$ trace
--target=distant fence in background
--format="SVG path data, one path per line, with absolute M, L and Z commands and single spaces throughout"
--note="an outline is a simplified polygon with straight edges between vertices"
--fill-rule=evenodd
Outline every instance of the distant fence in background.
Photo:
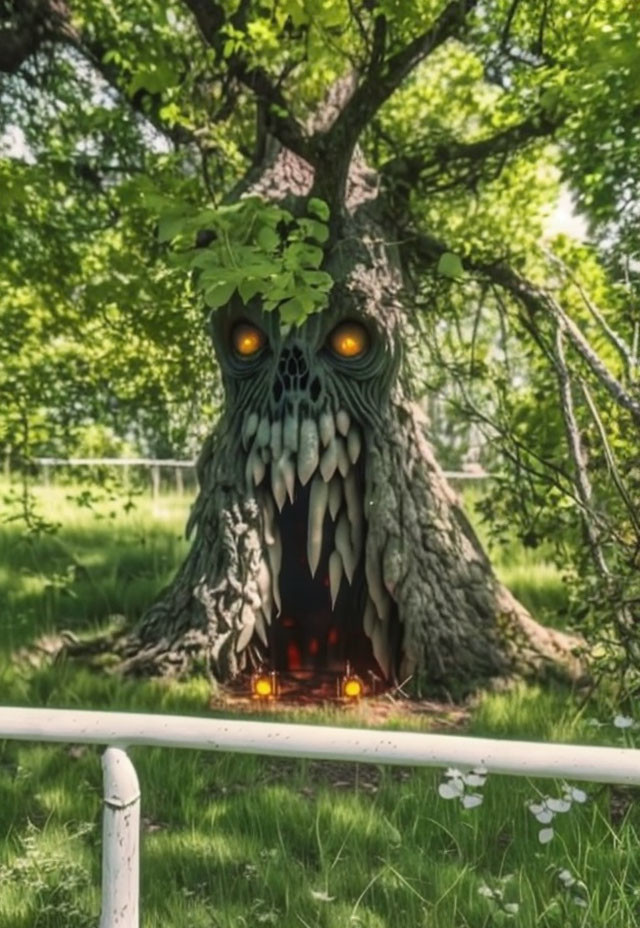
M 172 473 L 171 487 L 179 494 L 183 493 L 187 484 L 191 490 L 196 486 L 195 462 L 191 460 L 143 458 L 113 458 L 109 457 L 97 458 L 75 458 L 37 457 L 29 460 L 29 465 L 37 468 L 41 475 L 45 486 L 52 484 L 55 468 L 91 468 L 95 469 L 107 467 L 122 468 L 125 483 L 130 471 L 135 468 L 148 470 L 152 498 L 157 498 L 168 481 L 163 481 L 163 476 Z M 498 478 L 499 474 L 487 472 L 475 466 L 472 470 L 444 471 L 445 478 L 455 481 L 481 481 Z M 11 466 L 8 457 L 5 462 L 5 476 L 11 480 Z

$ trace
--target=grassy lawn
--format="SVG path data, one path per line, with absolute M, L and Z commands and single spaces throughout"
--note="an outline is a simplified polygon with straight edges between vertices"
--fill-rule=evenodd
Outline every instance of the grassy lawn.
M 563 783 L 492 776 L 473 790 L 484 798 L 474 809 L 438 795 L 444 772 L 137 748 L 130 751 L 142 785 L 142 925 L 208 928 L 277 925 L 286 928 L 380 928 L 397 925 L 430 928 L 491 928 L 498 925 L 634 928 L 640 923 L 640 859 L 636 791 L 574 783 L 588 798 L 553 818 L 553 840 L 541 844 L 538 833 L 543 828 L 526 806 L 535 799 L 562 796 Z M 123 498 L 83 509 L 66 498 L 78 489 L 56 487 L 40 491 L 44 515 L 64 526 L 55 536 L 28 539 L 15 522 L 0 526 L 0 688 L 2 704 L 150 711 L 221 716 L 209 707 L 212 693 L 207 682 L 132 682 L 90 672 L 70 662 L 52 662 L 32 650 L 35 641 L 64 629 L 79 631 L 103 627 L 119 615 L 133 621 L 173 573 L 188 545 L 182 538 L 188 497 L 139 498 L 128 512 Z M 101 788 L 100 751 L 91 747 L 38 745 L 0 742 L 0 928 L 78 928 L 97 925 L 99 911 Z M 628 734 L 608 725 L 597 729 L 589 719 L 611 719 L 604 697 L 577 711 L 577 697 L 566 687 L 521 686 L 510 692 L 485 694 L 464 712 L 444 705 L 419 714 L 390 715 L 375 724 L 424 731 L 449 729 L 476 735 L 619 745 Z M 517 595 L 546 621 L 562 626 L 566 601 L 559 573 L 537 553 L 513 548 L 497 556 L 498 570 Z M 284 708 L 268 713 L 271 719 L 345 725 L 372 725 L 366 706 L 357 709 L 319 708 L 313 716 Z

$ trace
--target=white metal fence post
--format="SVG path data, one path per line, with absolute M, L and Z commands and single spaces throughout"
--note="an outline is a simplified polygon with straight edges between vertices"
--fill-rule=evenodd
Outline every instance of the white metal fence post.
M 116 747 L 108 747 L 102 757 L 104 793 L 102 880 L 102 902 L 100 928 L 139 928 L 139 844 L 140 822 L 140 788 L 135 768 L 124 750 Z

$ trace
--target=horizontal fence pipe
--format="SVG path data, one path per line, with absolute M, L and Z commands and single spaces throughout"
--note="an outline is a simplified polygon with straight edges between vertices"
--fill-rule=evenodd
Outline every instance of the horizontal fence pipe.
M 192 717 L 145 714 L 21 708 L 0 708 L 0 738 L 32 741 L 182 748 L 261 755 L 396 765 L 435 767 L 451 766 L 467 768 L 484 767 L 490 773 L 640 785 L 640 750 L 623 748 L 502 740 L 434 734 Z
M 108 747 L 102 757 L 104 798 L 102 864 L 102 902 L 99 928 L 139 928 L 139 886 L 140 802 L 140 788 L 135 768 L 124 750 L 117 747 Z

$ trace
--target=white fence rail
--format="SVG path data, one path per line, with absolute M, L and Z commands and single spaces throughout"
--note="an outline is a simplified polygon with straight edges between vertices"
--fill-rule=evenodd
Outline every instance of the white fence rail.
M 308 725 L 143 714 L 44 709 L 0 708 L 0 738 L 26 741 L 95 744 L 108 746 L 103 757 L 104 785 L 104 806 L 101 928 L 139 928 L 139 837 L 140 791 L 135 770 L 125 751 L 131 745 L 179 748 L 380 764 L 437 767 L 486 768 L 489 773 L 582 780 L 640 786 L 640 749 L 538 743 L 394 731 L 353 729 Z

